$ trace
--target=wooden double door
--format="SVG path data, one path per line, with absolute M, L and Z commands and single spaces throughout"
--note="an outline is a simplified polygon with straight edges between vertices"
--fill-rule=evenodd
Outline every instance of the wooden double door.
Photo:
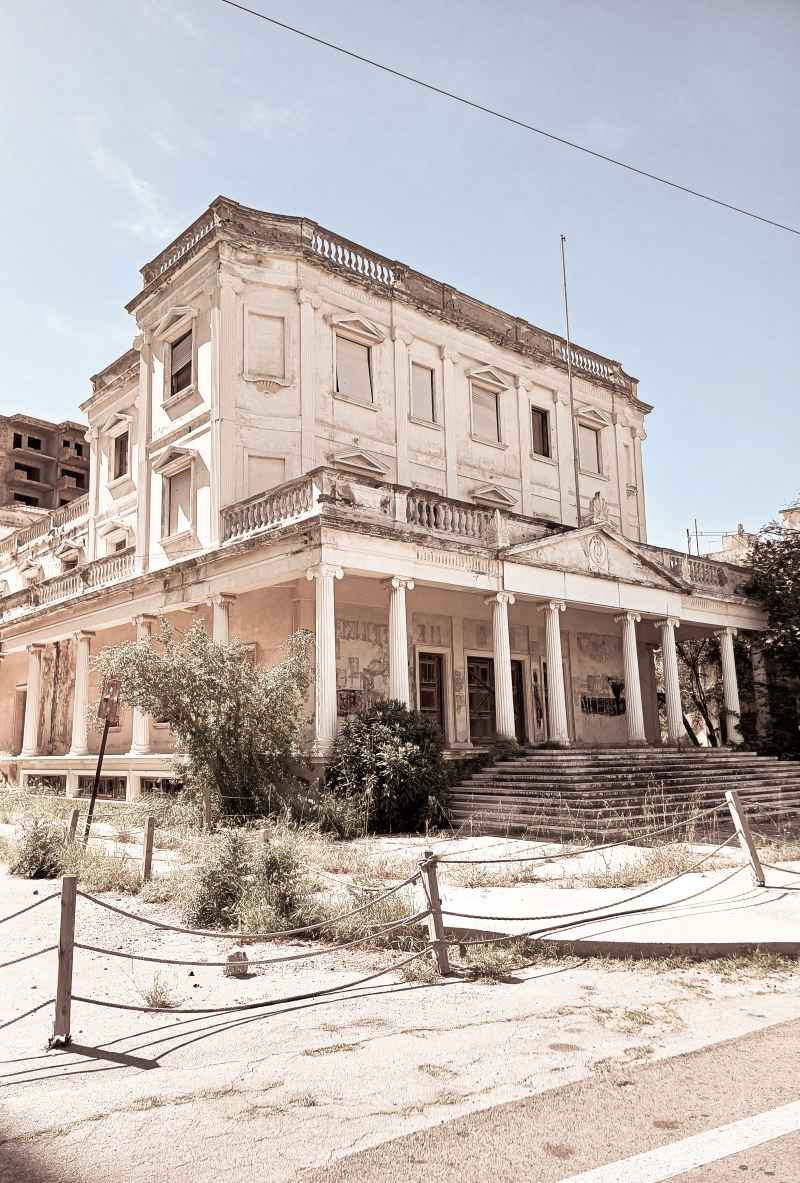
M 467 679 L 469 707 L 470 738 L 472 743 L 497 739 L 495 705 L 495 679 L 494 660 L 490 657 L 467 657 Z M 511 660 L 512 689 L 516 739 L 521 743 L 526 742 L 524 677 L 524 663 L 519 660 Z

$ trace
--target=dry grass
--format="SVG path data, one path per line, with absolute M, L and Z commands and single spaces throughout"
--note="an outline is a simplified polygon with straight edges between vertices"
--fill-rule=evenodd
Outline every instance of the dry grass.
M 599 869 L 580 872 L 559 881 L 559 886 L 571 888 L 631 888 L 671 878 L 694 869 L 700 860 L 698 854 L 679 844 L 672 844 L 644 850 L 642 857 L 623 866 L 612 868 L 609 864 Z M 726 861 L 718 859 L 709 859 L 703 865 L 704 872 L 728 865 Z
M 156 972 L 151 983 L 141 991 L 141 996 L 145 1006 L 157 1009 L 171 1009 L 179 1006 L 179 1000 L 174 997 L 167 982 L 162 977 L 160 973 Z
M 117 892 L 132 894 L 138 893 L 141 883 L 139 864 L 123 854 L 109 854 L 91 847 L 84 849 L 80 843 L 65 845 L 63 859 L 64 874 L 77 874 L 79 885 L 87 891 L 96 893 Z

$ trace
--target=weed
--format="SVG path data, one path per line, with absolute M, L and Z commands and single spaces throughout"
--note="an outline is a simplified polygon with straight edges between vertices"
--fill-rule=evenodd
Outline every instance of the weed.
M 139 891 L 141 881 L 138 866 L 123 854 L 109 854 L 92 847 L 84 848 L 78 843 L 65 845 L 63 855 L 63 874 L 76 874 L 81 887 L 91 892 L 116 892 L 135 894 Z
M 178 1002 L 171 993 L 168 985 L 159 972 L 156 972 L 150 985 L 140 991 L 145 1006 L 157 1009 L 171 1009 L 177 1006 Z
M 10 868 L 11 874 L 30 879 L 56 878 L 63 873 L 65 862 L 65 842 L 61 828 L 37 816 L 23 822 L 22 835 L 14 854 L 14 861 Z

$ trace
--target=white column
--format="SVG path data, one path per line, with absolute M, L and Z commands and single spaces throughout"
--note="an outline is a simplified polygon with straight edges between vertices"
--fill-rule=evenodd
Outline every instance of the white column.
M 545 613 L 546 634 L 545 643 L 547 666 L 547 689 L 549 741 L 566 747 L 569 743 L 568 721 L 562 659 L 559 614 L 565 610 L 565 602 L 553 600 L 538 610 Z
M 27 645 L 28 658 L 27 669 L 27 686 L 22 750 L 20 754 L 22 758 L 39 754 L 39 717 L 41 701 L 41 656 L 45 646 L 38 644 Z
M 444 434 L 445 466 L 445 492 L 448 497 L 458 498 L 460 493 L 458 474 L 458 461 L 457 454 L 459 433 L 458 418 L 462 413 L 458 407 L 455 388 L 455 365 L 458 360 L 458 354 L 445 347 L 440 347 L 442 361 L 442 406 Z
M 80 631 L 73 634 L 76 645 L 71 746 L 69 756 L 82 756 L 88 754 L 88 720 L 90 655 L 91 643 L 94 633 L 87 631 Z
M 646 743 L 640 675 L 636 635 L 636 624 L 642 619 L 638 613 L 628 612 L 623 615 L 615 618 L 615 622 L 622 623 L 623 641 L 623 652 L 627 731 L 629 743 L 642 744 Z
M 389 581 L 390 593 L 389 618 L 389 698 L 402 702 L 406 707 L 411 707 L 408 666 L 407 618 L 405 593 L 414 589 L 414 581 L 408 577 L 396 576 Z
M 151 750 L 151 718 L 147 713 L 134 706 L 132 720 L 132 739 L 130 755 L 148 755 Z M 156 616 L 146 615 L 141 615 L 134 618 L 134 623 L 136 631 L 136 642 L 145 643 L 151 639 L 153 625 L 157 622 Z
M 670 743 L 679 744 L 683 741 L 685 734 L 681 699 L 675 635 L 675 630 L 680 624 L 678 619 L 671 617 L 654 623 L 661 632 L 662 661 L 665 691 L 668 739 Z
M 515 598 L 512 593 L 501 591 L 483 602 L 492 605 L 492 613 L 496 731 L 499 738 L 516 741 L 516 732 L 514 714 L 508 615 L 508 606 L 514 604 Z
M 236 596 L 222 593 L 213 596 L 210 601 L 212 610 L 212 639 L 215 644 L 227 644 L 230 639 L 230 610 Z
M 337 718 L 336 657 L 334 580 L 343 578 L 342 567 L 326 563 L 319 563 L 309 568 L 306 573 L 307 580 L 315 580 L 315 751 L 318 756 L 326 756 L 335 738 Z
M 719 640 L 723 680 L 723 694 L 726 723 L 727 742 L 735 747 L 743 743 L 743 739 L 739 725 L 741 711 L 733 641 L 737 631 L 728 625 L 716 633 Z

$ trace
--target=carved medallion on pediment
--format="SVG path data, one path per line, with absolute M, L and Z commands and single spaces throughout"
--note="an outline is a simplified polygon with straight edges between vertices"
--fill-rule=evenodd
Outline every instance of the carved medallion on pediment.
M 609 567 L 609 553 L 605 539 L 599 534 L 593 534 L 585 540 L 584 547 L 590 571 L 598 573 L 608 573 Z

